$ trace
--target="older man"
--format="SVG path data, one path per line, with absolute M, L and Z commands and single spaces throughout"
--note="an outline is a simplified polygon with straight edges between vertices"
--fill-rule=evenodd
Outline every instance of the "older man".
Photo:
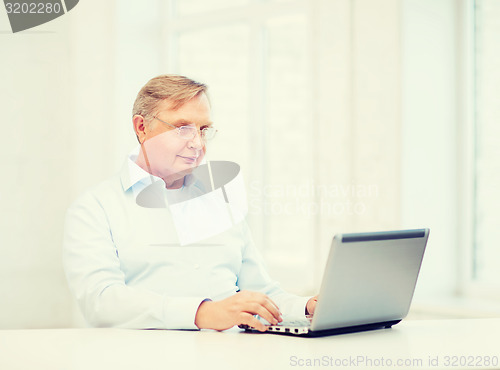
M 266 273 L 245 221 L 238 222 L 213 235 L 206 235 L 200 240 L 186 244 L 179 241 L 179 223 L 170 205 L 174 199 L 193 199 L 206 193 L 193 171 L 202 163 L 206 150 L 206 143 L 217 133 L 211 122 L 211 111 L 205 85 L 182 76 L 164 75 L 152 79 L 141 89 L 134 104 L 132 122 L 140 146 L 129 155 L 120 173 L 84 193 L 69 208 L 66 218 L 63 261 L 69 285 L 88 323 L 94 326 L 110 326 L 136 328 L 195 329 L 204 328 L 223 330 L 243 323 L 263 331 L 267 327 L 253 316 L 257 314 L 272 324 L 282 321 L 281 312 L 296 316 L 314 312 L 315 299 L 294 296 L 283 291 Z M 146 206 L 139 201 L 140 197 L 153 187 L 161 193 L 159 197 L 165 201 L 165 206 Z M 205 223 L 188 207 L 181 216 L 188 219 L 188 233 L 196 233 Z M 205 200 L 205 209 L 195 208 L 210 215 L 212 204 Z

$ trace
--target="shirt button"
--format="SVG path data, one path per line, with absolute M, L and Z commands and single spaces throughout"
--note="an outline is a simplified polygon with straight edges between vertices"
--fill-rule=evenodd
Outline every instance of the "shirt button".
M 200 267 L 200 265 L 199 264 L 195 264 L 194 267 L 194 269 L 199 269 Z

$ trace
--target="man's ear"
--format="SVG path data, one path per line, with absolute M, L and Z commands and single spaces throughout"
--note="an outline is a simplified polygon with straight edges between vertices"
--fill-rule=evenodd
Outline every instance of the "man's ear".
M 147 133 L 147 129 L 145 120 L 143 116 L 139 115 L 134 115 L 132 120 L 135 133 L 140 144 L 142 144 L 144 141 Z

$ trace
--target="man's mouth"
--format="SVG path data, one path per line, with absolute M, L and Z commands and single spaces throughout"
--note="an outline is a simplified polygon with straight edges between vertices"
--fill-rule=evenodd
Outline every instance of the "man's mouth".
M 198 157 L 199 156 L 184 156 L 178 155 L 178 157 L 179 157 L 188 163 L 195 163 L 197 161 Z

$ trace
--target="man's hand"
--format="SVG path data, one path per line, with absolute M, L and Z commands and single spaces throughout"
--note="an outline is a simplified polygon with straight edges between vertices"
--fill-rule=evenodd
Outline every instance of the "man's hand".
M 309 299 L 306 305 L 306 314 L 313 315 L 316 307 L 318 297 L 317 295 Z
M 266 331 L 266 326 L 253 316 L 258 315 L 272 324 L 276 324 L 282 321 L 281 314 L 276 304 L 266 295 L 261 293 L 248 291 L 241 291 L 232 296 L 220 301 L 206 301 L 201 303 L 198 309 L 195 319 L 195 325 L 201 329 L 206 329 L 225 330 L 237 325 L 243 324 L 255 328 L 260 331 Z

